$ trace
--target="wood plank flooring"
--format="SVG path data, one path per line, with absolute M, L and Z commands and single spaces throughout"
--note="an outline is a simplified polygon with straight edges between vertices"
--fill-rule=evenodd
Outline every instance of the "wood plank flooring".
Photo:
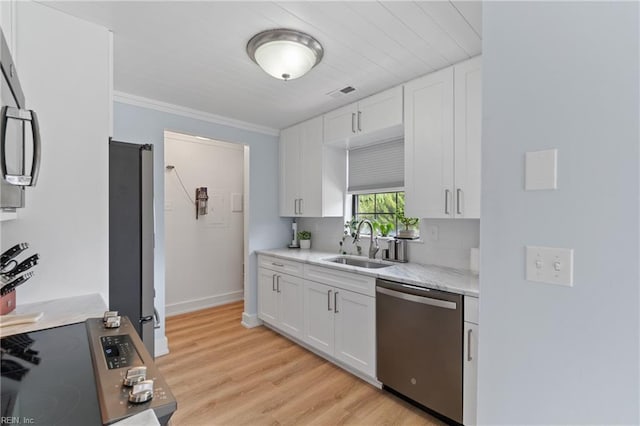
M 336 425 L 341 424 L 366 425 L 439 425 L 443 423 L 389 393 L 377 389 L 265 327 L 246 329 L 240 324 L 243 304 L 240 302 L 168 318 L 166 328 L 171 353 L 156 360 L 178 401 L 178 409 L 171 421 L 171 426 L 192 425 Z

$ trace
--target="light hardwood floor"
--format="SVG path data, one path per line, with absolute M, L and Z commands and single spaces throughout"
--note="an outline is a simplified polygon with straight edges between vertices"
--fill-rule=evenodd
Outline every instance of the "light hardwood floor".
M 156 360 L 178 401 L 178 409 L 172 418 L 171 425 L 329 425 L 346 424 L 369 425 L 442 425 L 439 421 L 398 398 L 368 384 L 265 327 L 246 329 L 240 324 L 243 304 L 240 302 L 168 318 L 166 327 L 171 353 Z

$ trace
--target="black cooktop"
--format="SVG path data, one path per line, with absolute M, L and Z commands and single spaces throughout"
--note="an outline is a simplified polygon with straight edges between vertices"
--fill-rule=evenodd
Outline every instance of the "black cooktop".
M 54 425 L 77 425 L 81 426 L 102 425 L 98 398 L 86 328 L 84 323 L 70 325 L 10 336 L 0 339 L 0 353 L 1 367 L 0 390 L 1 395 L 0 416 L 15 424 Z

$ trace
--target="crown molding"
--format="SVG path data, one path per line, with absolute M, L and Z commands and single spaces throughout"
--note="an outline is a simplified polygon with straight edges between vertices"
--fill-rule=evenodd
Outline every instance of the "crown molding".
M 272 136 L 279 136 L 279 130 L 214 114 L 156 100 L 118 91 L 113 91 L 113 101 L 126 104 L 151 109 L 208 122 Z

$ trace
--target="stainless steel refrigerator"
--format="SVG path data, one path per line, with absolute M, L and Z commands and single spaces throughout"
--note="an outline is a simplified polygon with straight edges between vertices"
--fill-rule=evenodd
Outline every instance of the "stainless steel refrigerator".
M 109 308 L 127 316 L 135 326 L 149 353 L 154 355 L 154 221 L 153 198 L 153 151 L 151 145 L 140 145 L 109 140 Z

